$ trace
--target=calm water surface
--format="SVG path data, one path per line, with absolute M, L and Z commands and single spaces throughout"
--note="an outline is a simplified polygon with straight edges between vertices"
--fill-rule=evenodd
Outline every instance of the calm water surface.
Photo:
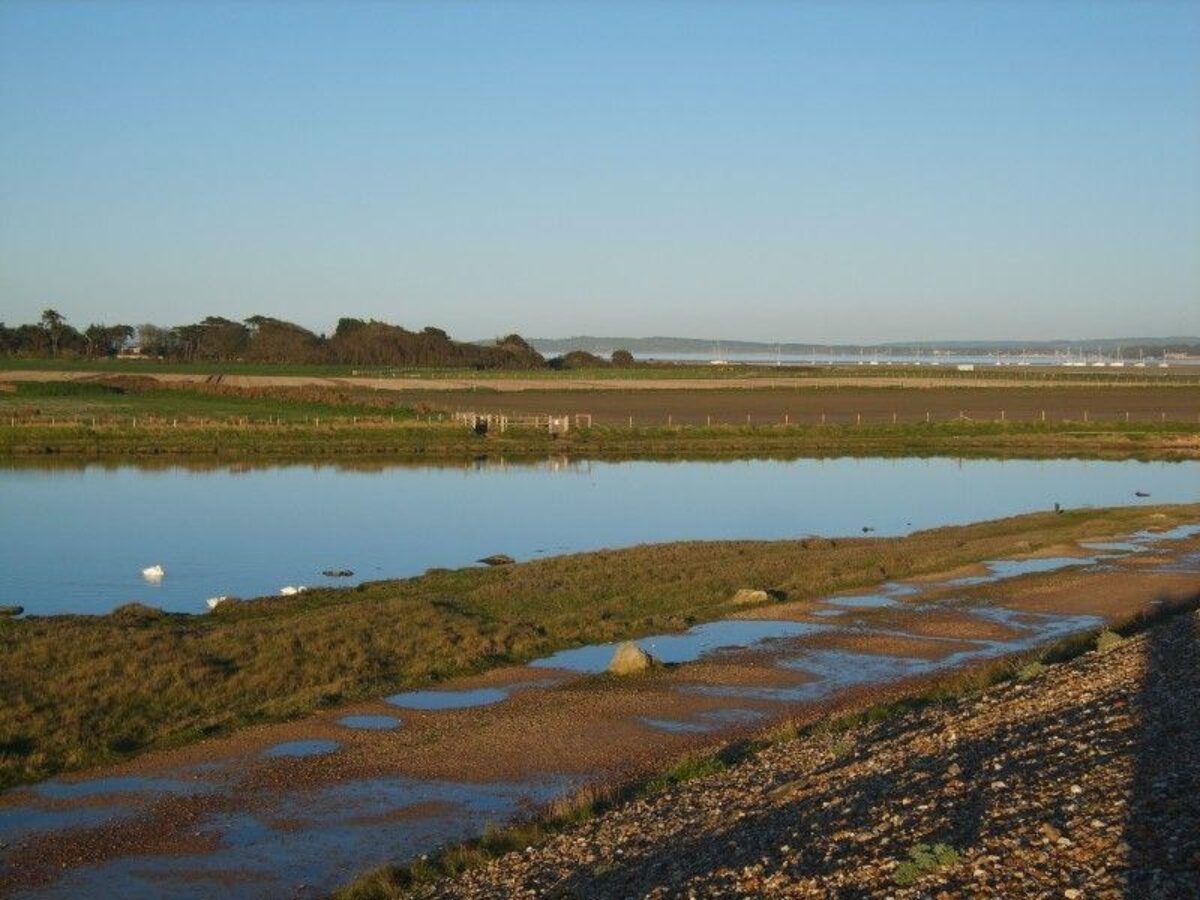
M 881 536 L 1050 508 L 1056 501 L 1066 507 L 1197 501 L 1200 497 L 1200 463 L 914 459 L 834 459 L 783 461 L 479 464 L 466 467 L 392 467 L 369 470 L 307 465 L 199 471 L 92 465 L 67 470 L 13 465 L 0 469 L 0 604 L 20 604 L 28 613 L 103 612 L 133 600 L 171 610 L 204 613 L 209 596 L 276 594 L 283 585 L 329 585 L 416 574 L 431 566 L 459 567 L 496 552 L 524 559 L 575 551 L 672 540 L 854 535 L 869 527 Z M 167 573 L 157 585 L 143 580 L 141 570 L 160 563 Z M 325 569 L 353 569 L 353 578 L 325 578 Z

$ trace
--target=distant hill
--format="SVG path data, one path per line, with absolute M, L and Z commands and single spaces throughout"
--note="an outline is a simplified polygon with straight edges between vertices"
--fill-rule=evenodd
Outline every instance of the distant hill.
M 860 350 L 897 352 L 940 350 L 976 354 L 997 351 L 1015 351 L 1046 352 L 1058 350 L 1115 352 L 1119 348 L 1127 355 L 1136 355 L 1140 349 L 1147 352 L 1200 353 L 1200 337 L 1193 336 L 1112 338 L 1083 340 L 1071 339 L 1036 341 L 987 340 L 967 341 L 917 341 L 874 344 L 841 344 L 788 342 L 774 343 L 717 339 L 701 339 L 661 336 L 640 338 L 591 336 L 575 336 L 564 338 L 533 338 L 528 341 L 541 354 L 548 356 L 579 350 L 606 356 L 616 349 L 625 349 L 641 357 L 659 354 L 721 355 L 804 355 L 812 352 L 850 354 Z

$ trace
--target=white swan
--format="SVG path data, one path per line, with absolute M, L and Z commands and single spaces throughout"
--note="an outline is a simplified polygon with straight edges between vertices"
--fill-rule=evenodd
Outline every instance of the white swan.
M 209 609 L 212 610 L 230 598 L 226 595 L 221 595 L 214 597 L 208 598 L 207 603 Z
M 162 580 L 166 572 L 160 563 L 143 569 L 141 573 L 143 578 L 148 581 L 155 582 Z
M 300 586 L 285 586 L 280 589 L 280 596 L 293 596 L 305 592 L 308 588 L 302 585 Z

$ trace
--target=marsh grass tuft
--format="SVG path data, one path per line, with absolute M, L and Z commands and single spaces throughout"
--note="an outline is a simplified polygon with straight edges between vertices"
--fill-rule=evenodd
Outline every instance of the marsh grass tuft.
M 916 845 L 909 850 L 908 859 L 898 865 L 893 875 L 893 879 L 897 885 L 904 886 L 911 885 L 926 875 L 953 864 L 958 861 L 959 855 L 957 850 L 944 843 L 927 844 L 923 843 Z
M 1106 629 L 1099 634 L 1096 640 L 1096 650 L 1101 653 L 1107 653 L 1124 642 L 1124 638 L 1119 634 L 1113 631 Z

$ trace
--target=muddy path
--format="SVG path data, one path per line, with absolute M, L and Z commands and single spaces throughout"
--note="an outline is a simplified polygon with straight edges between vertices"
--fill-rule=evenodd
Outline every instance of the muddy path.
M 899 694 L 952 669 L 975 666 L 1194 594 L 1200 582 L 1200 526 L 1061 547 L 916 580 L 805 602 L 775 604 L 677 633 L 637 641 L 664 665 L 622 680 L 604 674 L 613 646 L 578 647 L 526 665 L 326 712 L 287 724 L 248 729 L 232 736 L 9 792 L 0 798 L 0 895 L 51 897 L 104 896 L 320 896 L 374 865 L 404 860 L 516 817 L 585 786 L 623 781 L 659 770 L 675 757 L 789 720 L 806 721 Z

